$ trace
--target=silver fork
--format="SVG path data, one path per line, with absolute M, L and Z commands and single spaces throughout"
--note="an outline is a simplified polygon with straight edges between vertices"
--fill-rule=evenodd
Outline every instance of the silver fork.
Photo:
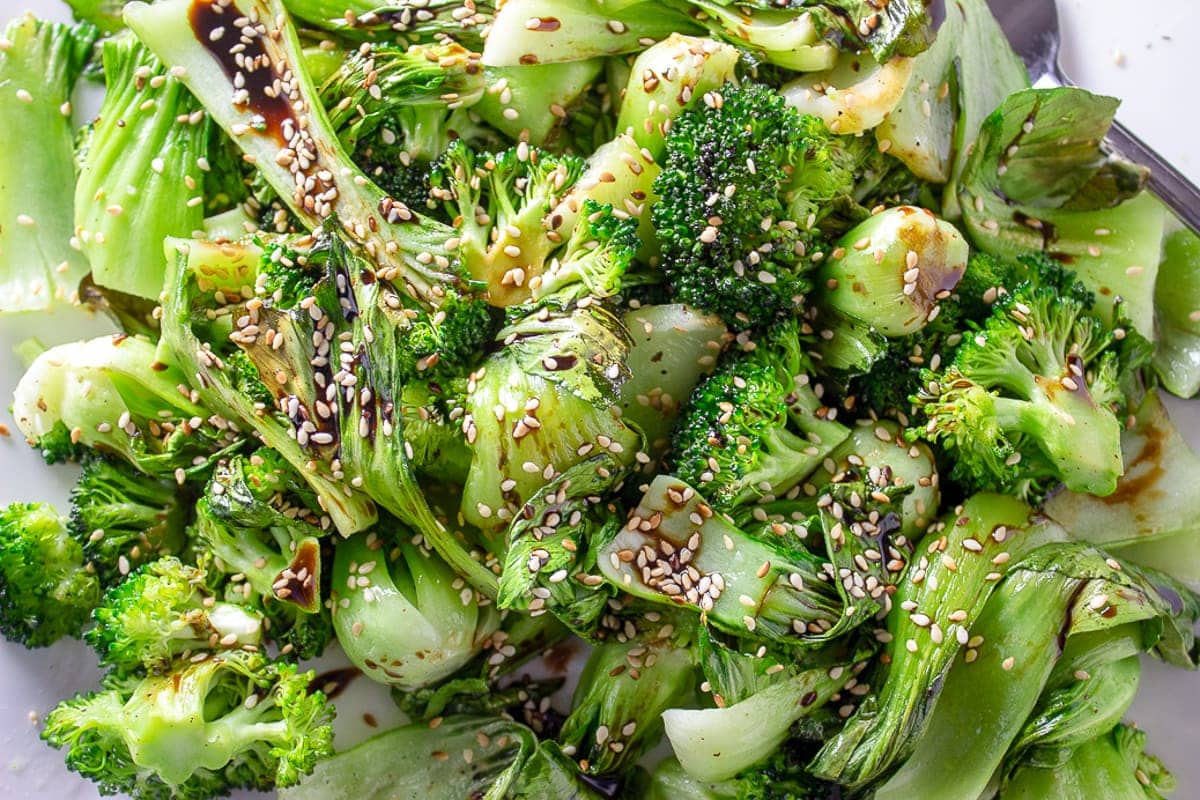
M 1068 86 L 1074 85 L 1062 69 L 1059 60 L 1060 39 L 1058 15 L 1055 0 L 988 0 L 988 4 L 1014 49 L 1024 62 L 1035 85 Z M 1200 234 L 1200 190 L 1161 156 L 1119 122 L 1115 122 L 1108 135 L 1107 144 L 1110 151 L 1131 161 L 1150 168 L 1149 188 L 1193 231 Z

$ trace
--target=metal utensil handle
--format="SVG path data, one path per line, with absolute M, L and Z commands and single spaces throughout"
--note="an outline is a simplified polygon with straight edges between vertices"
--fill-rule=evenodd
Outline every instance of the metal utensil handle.
M 1200 235 L 1200 188 L 1191 182 L 1161 156 L 1119 122 L 1114 122 L 1107 138 L 1107 143 L 1112 151 L 1130 161 L 1150 168 L 1149 189 L 1159 198 L 1193 231 Z

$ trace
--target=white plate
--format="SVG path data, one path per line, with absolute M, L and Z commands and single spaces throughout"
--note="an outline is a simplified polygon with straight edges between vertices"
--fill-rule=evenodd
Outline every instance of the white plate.
M 1125 99 L 1120 118 L 1195 181 L 1200 181 L 1200 152 L 1194 144 L 1200 118 L 1195 81 L 1200 72 L 1200 43 L 1195 32 L 1200 12 L 1195 0 L 1148 0 L 1145 14 L 1130 13 L 1129 0 L 1059 0 L 1064 32 L 1064 66 L 1080 85 Z M 93 652 L 75 642 L 34 653 L 0 641 L 0 798 L 7 800 L 69 800 L 98 798 L 94 788 L 66 770 L 60 755 L 39 742 L 37 719 L 60 699 L 93 686 L 99 676 Z M 1195 745 L 1200 739 L 1200 677 L 1148 662 L 1139 696 L 1129 717 L 1150 732 L 1150 748 L 1164 759 L 1180 780 L 1179 799 L 1200 798 L 1200 759 L 1195 758 Z M 10 348 L 30 335 L 52 344 L 110 330 L 102 320 L 89 320 L 77 313 L 61 312 L 52 316 L 0 319 L 0 420 L 14 430 L 6 398 L 22 372 Z M 0 504 L 16 500 L 64 501 L 74 475 L 69 468 L 48 469 L 19 437 L 0 438 Z M 360 678 L 341 699 L 337 741 L 343 746 L 371 731 L 362 720 L 368 712 L 385 728 L 398 716 L 386 693 Z M 45 18 L 70 19 L 61 0 L 0 0 L 0 23 L 27 7 Z M 1177 424 L 1200 447 L 1200 404 L 1176 403 L 1172 409 Z

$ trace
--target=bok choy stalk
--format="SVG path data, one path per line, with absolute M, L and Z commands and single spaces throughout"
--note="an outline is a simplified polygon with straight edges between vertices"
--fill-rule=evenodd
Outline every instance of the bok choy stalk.
M 1090 800 L 1101 796 L 1109 800 L 1162 800 L 1176 789 L 1176 781 L 1159 760 L 1144 751 L 1146 734 L 1134 727 L 1121 724 L 1081 745 L 1064 765 L 1052 766 L 1023 765 L 1004 786 L 999 795 L 1000 800 L 1039 800 L 1052 797 L 1058 800 Z
M 186 88 L 131 34 L 106 39 L 101 45 L 106 86 L 104 101 L 82 147 L 82 163 L 75 191 L 75 226 L 80 245 L 91 265 L 93 281 L 103 287 L 138 297 L 156 300 L 163 291 L 162 241 L 171 236 L 188 237 L 201 228 L 205 214 L 205 174 L 209 139 L 216 131 Z
M 0 162 L 0 312 L 39 311 L 71 299 L 88 269 L 86 258 L 72 245 L 73 230 L 71 201 L 75 184 L 74 133 L 70 119 L 72 90 L 88 60 L 98 32 L 90 23 L 77 27 L 41 21 L 27 14 L 11 21 L 0 35 L 7 45 L 0 51 L 0 84 L 9 88 L 7 101 L 0 105 L 0 130 L 7 131 L 5 156 Z
M 572 701 L 572 710 L 563 725 L 559 740 L 589 773 L 600 775 L 619 772 L 638 761 L 661 737 L 664 719 L 673 712 L 667 710 L 691 700 L 696 674 L 692 649 L 687 644 L 687 628 L 673 636 L 662 639 L 638 638 L 630 641 L 603 644 L 593 649 L 585 665 Z
M 394 284 L 425 307 L 437 306 L 459 278 L 445 250 L 454 230 L 423 215 L 385 193 L 355 166 L 340 144 L 305 66 L 299 41 L 280 0 L 237 0 L 222 12 L 215 11 L 216 0 L 169 0 L 151 5 L 134 2 L 125 9 L 126 20 L 140 38 L 169 68 L 173 68 L 211 116 L 233 139 L 271 187 L 307 227 L 316 228 L 332 216 L 355 247 L 362 247 L 377 263 L 381 279 Z M 234 54 L 241 37 L 233 20 L 243 20 L 254 28 L 253 44 Z M 272 86 L 286 74 L 291 76 L 278 93 Z M 248 72 L 238 65 L 248 60 L 257 68 Z
M 1123 558 L 1158 569 L 1184 582 L 1194 589 L 1200 589 L 1200 500 L 1180 476 L 1200 475 L 1200 460 L 1171 421 L 1160 394 L 1153 391 L 1146 396 L 1136 414 L 1134 427 L 1123 432 L 1121 445 L 1127 468 L 1113 495 L 1103 498 L 1063 490 L 1045 503 L 1045 512 L 1070 532 L 1071 537 L 1117 552 Z
M 1200 269 L 1200 236 L 1188 230 L 1180 229 L 1168 234 L 1163 245 L 1163 255 L 1156 284 L 1155 299 L 1158 339 L 1154 360 L 1154 367 L 1166 390 L 1180 397 L 1190 398 L 1200 392 L 1200 323 L 1193 316 L 1196 309 L 1200 307 L 1200 288 L 1192 278 Z
M 815 713 L 846 687 L 852 685 L 868 666 L 869 651 L 856 652 L 851 648 L 835 647 L 798 660 L 794 652 L 784 648 L 762 648 L 746 653 L 717 639 L 710 631 L 701 630 L 698 646 L 701 665 L 716 707 L 701 709 L 673 708 L 663 715 L 668 740 L 684 772 L 700 781 L 725 781 L 764 763 L 784 744 L 798 720 Z
M 826 744 L 811 767 L 815 775 L 852 787 L 863 786 L 891 771 L 912 751 L 939 700 L 939 688 L 956 655 L 971 642 L 975 624 L 995 588 L 1013 562 L 1043 542 L 1062 535 L 1048 526 L 1035 526 L 1032 509 L 1013 497 L 981 493 L 971 498 L 926 534 L 917 547 L 915 560 L 898 587 L 884 637 L 888 659 L 873 683 L 882 685 L 876 697 L 867 697 L 842 731 Z
M 1155 578 L 1128 569 L 1096 549 L 1080 544 L 1051 544 L 1041 548 L 1013 566 L 971 630 L 971 641 L 949 672 L 937 704 L 911 758 L 875 796 L 880 800 L 919 797 L 948 800 L 982 793 L 1036 706 L 1059 661 L 1098 657 L 1100 664 L 1113 662 L 1153 647 L 1170 647 L 1166 655 L 1194 663 L 1194 641 L 1185 654 L 1162 640 L 1161 634 L 1184 631 L 1191 637 L 1197 608 L 1194 597 L 1184 601 L 1170 589 L 1160 594 Z M 1081 659 L 1073 665 L 1072 681 L 1087 681 L 1092 676 Z
M 1165 218 L 1160 203 L 1141 191 L 1147 176 L 1145 169 L 1106 155 L 1098 148 L 1112 122 L 1119 101 L 1074 88 L 1025 90 L 1012 95 L 984 121 L 956 190 L 966 229 L 975 246 L 990 254 L 1012 257 L 1039 250 L 1068 262 L 1086 287 L 1097 295 L 1097 310 L 1108 323 L 1114 319 L 1116 306 L 1138 332 L 1152 339 L 1154 291 Z

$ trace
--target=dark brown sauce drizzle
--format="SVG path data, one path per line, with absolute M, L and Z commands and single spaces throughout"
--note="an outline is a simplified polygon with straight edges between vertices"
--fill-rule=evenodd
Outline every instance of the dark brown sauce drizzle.
M 312 608 L 318 601 L 317 593 L 319 589 L 316 578 L 320 560 L 319 546 L 315 541 L 309 540 L 301 543 L 297 549 L 289 566 L 287 584 L 276 589 L 276 597 L 282 601 L 294 604 L 302 608 Z M 300 581 L 296 577 L 303 570 L 305 581 Z M 281 589 L 287 589 L 288 593 L 282 597 L 278 596 Z
M 576 365 L 578 360 L 575 355 L 567 354 L 552 356 L 554 366 L 549 371 L 567 371 L 573 369 Z
M 1099 498 L 1101 502 L 1107 505 L 1116 505 L 1134 502 L 1141 495 L 1147 492 L 1165 476 L 1165 469 L 1162 463 L 1165 432 L 1157 426 L 1150 426 L 1145 429 L 1146 444 L 1126 466 L 1126 476 L 1118 485 L 1116 490 L 1109 495 Z M 1129 474 L 1137 467 L 1147 463 L 1147 469 L 1136 477 L 1130 478 Z
M 217 6 L 214 0 L 193 0 L 189 12 L 189 21 L 196 38 L 218 61 L 228 76 L 234 80 L 240 73 L 248 98 L 247 107 L 264 121 L 260 132 L 271 135 L 283 143 L 284 139 L 281 126 L 286 119 L 294 119 L 293 110 L 283 93 L 276 93 L 279 78 L 264 47 L 260 36 L 244 36 L 233 22 L 241 13 L 232 6 L 225 8 Z M 231 51 L 237 45 L 242 45 L 238 54 Z
M 330 670 L 319 674 L 315 676 L 311 685 L 314 689 L 322 691 L 328 699 L 333 699 L 340 695 L 354 679 L 362 673 L 355 667 L 345 667 Z
M 1049 252 L 1051 246 L 1058 238 L 1057 228 L 1053 223 L 1033 217 L 1018 210 L 1013 212 L 1012 218 L 1017 223 L 1040 234 L 1042 241 L 1042 249 Z

